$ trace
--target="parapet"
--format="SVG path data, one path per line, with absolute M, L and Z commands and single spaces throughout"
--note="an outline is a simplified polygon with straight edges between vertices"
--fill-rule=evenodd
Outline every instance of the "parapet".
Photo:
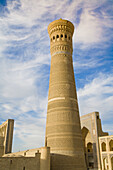
M 50 37 L 51 35 L 51 34 L 57 31 L 61 31 L 62 33 L 62 31 L 69 32 L 73 35 L 74 30 L 74 26 L 70 21 L 62 19 L 57 19 L 59 20 L 56 20 L 50 23 L 48 27 L 48 32 Z
M 33 169 L 34 170 L 50 170 L 50 148 L 48 147 L 43 147 L 39 148 L 31 149 L 27 150 L 14 153 L 5 154 L 4 156 L 0 158 L 0 168 L 1 168 L 0 170 L 4 170 L 5 168 L 6 163 L 7 165 L 7 166 L 6 170 L 9 170 L 9 167 L 12 166 L 12 169 L 16 170 L 23 169 L 21 168 L 25 169 L 27 168 L 29 170 Z

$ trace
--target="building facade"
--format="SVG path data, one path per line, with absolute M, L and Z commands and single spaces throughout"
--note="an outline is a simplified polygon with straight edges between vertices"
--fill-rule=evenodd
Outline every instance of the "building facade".
M 101 162 L 102 166 L 102 170 L 113 170 L 113 135 L 111 136 L 99 137 L 100 151 Z
M 84 145 L 85 156 L 87 167 L 87 168 L 97 170 L 104 170 L 106 169 L 102 169 L 101 152 L 100 144 L 99 139 L 99 138 L 103 137 L 101 138 L 107 138 L 105 137 L 109 135 L 108 134 L 107 132 L 103 132 L 102 129 L 101 120 L 99 116 L 99 112 L 94 112 L 81 116 L 81 126 L 83 139 Z M 113 169 L 108 169 L 111 170 Z
M 48 147 L 41 147 L 43 148 L 30 149 L 28 150 L 15 153 L 12 153 L 6 154 L 1 157 L 0 158 L 0 170 L 50 170 L 50 148 Z

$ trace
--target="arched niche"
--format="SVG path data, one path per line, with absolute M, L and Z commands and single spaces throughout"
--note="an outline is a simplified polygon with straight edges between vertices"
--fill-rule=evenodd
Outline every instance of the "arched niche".
M 110 151 L 113 151 L 113 140 L 110 140 L 109 145 Z
M 104 142 L 103 141 L 101 145 L 102 149 L 102 152 L 106 151 L 106 143 Z
M 86 153 L 86 137 L 89 131 L 86 127 L 83 127 L 82 130 L 82 137 L 84 146 L 84 150 Z
M 85 139 L 89 131 L 86 127 L 83 127 L 82 130 L 82 138 Z
M 93 145 L 90 141 L 88 144 L 87 142 L 87 152 L 91 152 L 92 154 L 93 150 Z
M 112 170 L 113 170 L 113 155 L 111 158 L 111 164 Z
M 108 168 L 108 160 L 106 156 L 103 160 L 103 167 L 104 169 L 102 170 L 108 170 L 109 166 Z

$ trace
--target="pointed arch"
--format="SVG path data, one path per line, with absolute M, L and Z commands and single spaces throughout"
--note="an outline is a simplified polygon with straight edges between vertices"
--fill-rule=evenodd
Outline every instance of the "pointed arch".
M 113 170 L 113 155 L 111 158 L 111 166 Z
M 90 141 L 88 144 L 87 142 L 87 151 L 89 152 L 93 152 L 93 145 Z
M 83 127 L 82 130 L 82 135 L 83 139 L 85 139 L 89 131 L 86 127 Z
M 110 151 L 113 151 L 113 139 L 111 139 L 109 143 Z
M 103 141 L 101 145 L 102 151 L 102 152 L 106 151 L 106 143 L 104 142 Z
M 107 166 L 108 160 L 106 156 L 103 160 L 103 164 L 104 168 L 103 170 L 107 170 L 108 166 L 108 164 Z

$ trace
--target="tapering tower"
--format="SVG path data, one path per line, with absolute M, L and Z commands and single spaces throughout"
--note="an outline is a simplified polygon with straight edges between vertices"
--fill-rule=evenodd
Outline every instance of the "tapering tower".
M 82 140 L 80 122 L 78 106 L 76 90 L 75 83 L 73 67 L 72 58 L 73 47 L 72 46 L 72 38 L 74 30 L 74 27 L 72 23 L 66 20 L 58 19 L 60 20 L 56 20 L 49 24 L 48 31 L 50 38 L 51 63 L 50 76 L 48 102 L 47 118 L 46 127 L 46 145 L 50 147 L 51 151 L 51 170 L 84 170 L 86 169 L 85 165 L 85 161 Z

